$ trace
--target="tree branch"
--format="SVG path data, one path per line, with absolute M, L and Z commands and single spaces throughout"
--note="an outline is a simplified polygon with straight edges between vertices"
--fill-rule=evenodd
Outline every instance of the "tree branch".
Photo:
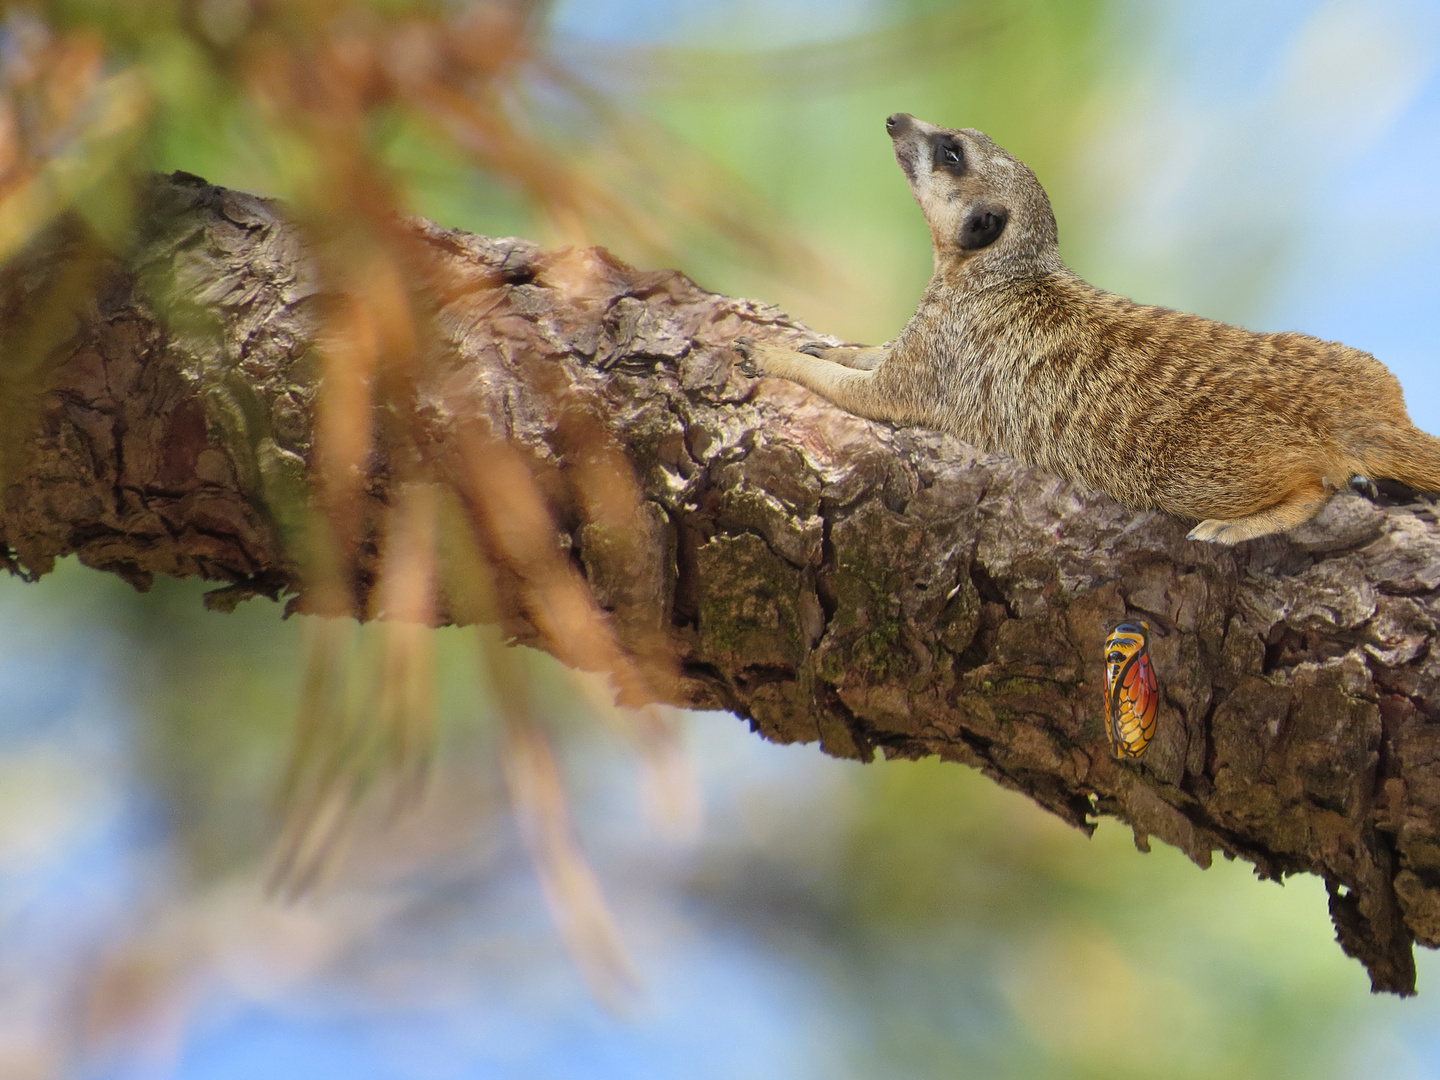
M 418 388 L 419 454 L 463 490 L 461 444 L 481 430 L 518 448 L 551 508 L 564 546 L 632 650 L 660 634 L 680 660 L 677 704 L 733 710 L 774 742 L 813 741 L 840 757 L 937 755 L 976 767 L 1084 830 L 1109 813 L 1208 866 L 1213 850 L 1253 862 L 1263 878 L 1308 871 L 1325 877 L 1340 945 L 1367 966 L 1376 990 L 1413 992 L 1412 940 L 1440 946 L 1440 606 L 1440 535 L 1431 503 L 1339 496 L 1310 526 L 1233 550 L 1186 541 L 1187 522 L 1128 511 L 1104 497 L 925 431 L 892 429 L 848 416 L 791 384 L 742 379 L 727 344 L 739 333 L 790 344 L 817 337 L 771 306 L 709 294 L 678 273 L 635 271 L 600 251 L 545 252 L 521 240 L 491 240 L 413 222 L 440 329 Z M 327 300 L 301 234 L 264 201 L 177 175 L 151 184 L 136 252 L 98 267 L 92 296 L 48 360 L 48 387 L 5 476 L 0 548 L 14 570 L 40 574 L 66 553 L 144 588 L 156 572 L 227 582 L 214 604 L 288 592 L 302 611 L 309 601 L 301 575 L 319 368 L 313 354 Z M 1156 740 L 1138 765 L 1109 757 L 1102 720 L 1102 639 L 1127 611 L 1149 617 L 1164 701 Z M 74 238 L 58 229 L 0 280 L 0 347 L 13 356 L 51 310 Z M 633 532 L 621 536 L 586 511 L 574 481 L 590 445 L 575 432 L 592 423 L 631 461 L 643 501 Z M 522 640 L 537 637 L 518 585 L 499 573 L 495 611 L 478 615 L 447 593 L 446 618 L 495 617 Z M 383 506 L 397 465 L 380 415 L 366 497 Z M 378 541 L 360 545 L 356 608 L 366 612 Z

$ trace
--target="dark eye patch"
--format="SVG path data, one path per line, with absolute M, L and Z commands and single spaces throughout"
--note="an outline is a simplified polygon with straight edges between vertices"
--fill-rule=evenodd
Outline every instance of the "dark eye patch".
M 958 176 L 964 171 L 964 153 L 960 141 L 952 136 L 943 136 L 935 139 L 933 156 L 935 169 L 946 171 Z

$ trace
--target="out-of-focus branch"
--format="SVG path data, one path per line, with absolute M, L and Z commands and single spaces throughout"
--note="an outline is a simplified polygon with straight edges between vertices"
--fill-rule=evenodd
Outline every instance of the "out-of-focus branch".
M 748 382 L 732 369 L 736 334 L 796 342 L 816 337 L 772 306 L 709 294 L 676 272 L 637 272 L 598 250 L 545 252 L 521 240 L 487 240 L 415 221 L 418 290 L 434 302 L 436 327 L 405 424 L 378 405 L 347 595 L 352 613 L 380 615 L 387 511 L 405 477 L 431 477 L 440 540 L 434 616 L 442 621 L 497 621 L 520 641 L 569 641 L 567 663 L 613 671 L 630 702 L 658 693 L 684 705 L 732 709 L 772 741 L 817 741 L 828 754 L 856 758 L 937 754 L 979 768 L 1081 828 L 1108 813 L 1208 864 L 1214 850 L 1253 862 L 1263 877 L 1310 871 L 1326 878 L 1340 944 L 1367 966 L 1376 990 L 1413 990 L 1412 940 L 1440 946 L 1440 602 L 1440 536 L 1430 504 L 1382 505 L 1342 495 L 1309 527 L 1232 551 L 1186 541 L 1186 522 L 1127 511 L 1105 498 L 935 435 L 861 422 L 788 384 Z M 48 365 L 50 384 L 5 481 L 0 553 L 14 570 L 38 575 L 67 553 L 144 588 L 156 573 L 218 580 L 213 605 L 284 593 L 297 611 L 335 605 L 304 590 L 323 296 L 301 235 L 263 201 L 180 176 L 153 182 L 142 215 L 145 237 L 130 257 L 93 271 L 100 285 Z M 1164 699 L 1158 736 L 1140 765 L 1110 759 L 1102 726 L 1101 644 L 1109 626 L 1130 611 L 1150 618 Z M 78 243 L 59 227 L 8 268 L 0 282 L 0 348 L 10 353 L 40 318 Z M 587 586 L 616 637 L 563 632 L 596 615 L 577 587 Z M 456 535 L 481 537 L 490 562 L 480 570 Z M 568 576 L 544 570 L 557 549 Z

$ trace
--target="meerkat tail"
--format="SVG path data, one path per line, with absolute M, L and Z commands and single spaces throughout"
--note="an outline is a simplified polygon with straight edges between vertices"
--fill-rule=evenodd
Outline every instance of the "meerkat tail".
M 1392 479 L 1421 491 L 1440 492 L 1440 439 L 1412 426 L 1405 430 L 1389 432 L 1365 446 L 1363 457 L 1369 479 Z

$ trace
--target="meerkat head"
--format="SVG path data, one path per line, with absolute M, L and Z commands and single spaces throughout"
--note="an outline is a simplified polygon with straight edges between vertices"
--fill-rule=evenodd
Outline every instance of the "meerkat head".
M 1047 195 L 1030 169 L 977 130 L 940 128 L 901 112 L 888 117 L 886 127 L 893 140 L 896 158 L 931 230 L 937 272 L 946 267 L 969 267 L 1005 274 L 1046 272 L 1058 263 L 1057 228 Z

